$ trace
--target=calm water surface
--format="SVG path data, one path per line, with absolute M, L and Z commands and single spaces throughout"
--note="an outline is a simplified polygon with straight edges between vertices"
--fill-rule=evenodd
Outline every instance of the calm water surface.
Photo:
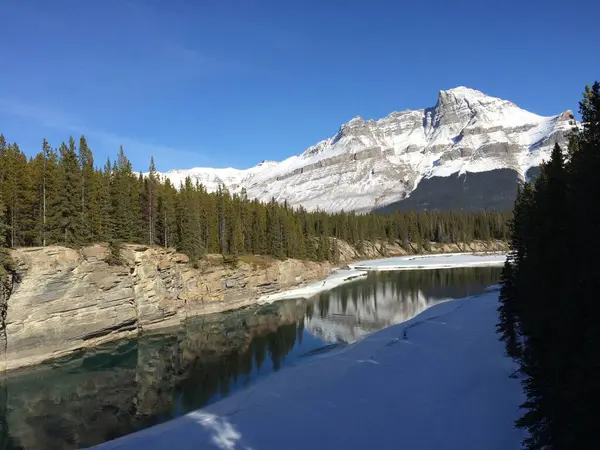
M 176 417 L 220 399 L 283 367 L 298 364 L 317 354 L 339 348 L 377 330 L 409 319 L 435 303 L 481 293 L 488 286 L 497 282 L 501 268 L 463 268 L 454 269 L 372 273 L 366 278 L 342 286 L 309 300 L 292 300 L 226 313 L 190 319 L 178 328 L 111 343 L 0 378 L 0 449 L 69 449 L 94 445 Z

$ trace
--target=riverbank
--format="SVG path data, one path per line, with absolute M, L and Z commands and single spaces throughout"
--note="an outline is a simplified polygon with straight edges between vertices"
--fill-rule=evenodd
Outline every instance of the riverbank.
M 127 244 L 123 249 L 123 266 L 109 266 L 104 260 L 108 252 L 106 245 L 95 245 L 77 250 L 61 247 L 27 248 L 12 251 L 20 281 L 15 284 L 7 304 L 0 349 L 0 371 L 32 365 L 105 342 L 137 335 L 147 330 L 176 326 L 191 317 L 246 307 L 295 288 L 304 288 L 332 274 L 332 263 L 289 260 L 282 261 L 264 257 L 243 257 L 235 264 L 229 264 L 219 255 L 208 255 L 194 268 L 186 256 L 169 249 Z M 341 261 L 346 262 L 388 256 L 406 255 L 406 251 L 396 244 L 382 243 L 366 243 L 361 252 L 341 240 L 338 244 Z M 475 242 L 470 244 L 431 244 L 431 250 L 436 253 L 463 251 L 491 252 L 506 249 L 504 242 Z M 327 289 L 332 287 L 330 279 L 324 281 Z
M 481 294 L 499 279 L 500 267 L 463 268 L 440 271 L 413 271 L 374 272 L 364 279 L 353 281 L 309 300 L 294 299 L 218 314 L 193 318 L 176 327 L 146 332 L 132 339 L 123 339 L 79 351 L 57 360 L 0 376 L 0 416 L 5 418 L 5 433 L 12 444 L 7 450 L 44 450 L 85 448 L 127 435 L 205 407 L 240 390 L 248 388 L 275 371 L 301 364 L 361 340 L 382 329 L 409 320 L 435 304 Z
M 417 255 L 368 260 L 351 263 L 340 269 L 336 269 L 333 273 L 323 280 L 310 283 L 303 286 L 278 293 L 263 296 L 258 299 L 256 303 L 267 303 L 294 298 L 310 298 L 321 292 L 327 291 L 358 278 L 367 276 L 369 271 L 431 270 L 447 268 L 503 266 L 507 253 L 499 252 L 485 254 L 463 253 Z
M 248 389 L 207 407 L 166 423 L 99 445 L 95 449 L 160 449 L 164 448 L 269 449 L 341 448 L 350 449 L 406 447 L 412 449 L 495 449 L 518 448 L 524 435 L 513 427 L 523 396 L 518 380 L 509 377 L 517 368 L 512 360 L 504 356 L 504 348 L 496 336 L 498 292 L 492 291 L 485 294 L 436 305 L 409 321 L 384 329 L 345 349 L 275 373 Z

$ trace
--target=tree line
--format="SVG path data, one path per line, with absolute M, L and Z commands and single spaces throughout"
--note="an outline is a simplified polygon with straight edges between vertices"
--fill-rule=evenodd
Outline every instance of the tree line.
M 574 130 L 569 139 L 568 150 L 555 146 L 549 161 L 543 165 L 540 175 L 535 182 L 525 184 L 518 194 L 511 226 L 511 250 L 502 274 L 498 330 L 508 352 L 519 364 L 523 387 L 527 398 L 522 407 L 525 412 L 515 425 L 528 430 L 529 436 L 524 442 L 524 447 L 530 449 L 585 449 L 600 448 L 600 438 L 597 431 L 599 415 L 596 401 L 600 390 L 599 361 L 596 353 L 600 343 L 598 276 L 597 256 L 600 252 L 600 221 L 596 211 L 600 197 L 600 85 L 597 81 L 592 87 L 587 86 L 579 106 L 583 126 Z
M 249 199 L 245 191 L 231 193 L 223 186 L 211 194 L 204 186 L 188 178 L 178 186 L 158 175 L 152 158 L 147 174 L 136 173 L 121 147 L 115 161 L 108 159 L 102 167 L 97 167 L 91 150 L 84 135 L 77 143 L 72 137 L 55 149 L 44 139 L 40 151 L 36 156 L 28 158 L 15 143 L 9 143 L 0 134 L 0 246 L 16 247 L 58 244 L 74 247 L 97 242 L 125 242 L 174 247 L 196 261 L 206 252 L 233 255 L 248 253 L 316 260 L 335 260 L 339 254 L 336 237 L 359 247 L 366 241 L 377 240 L 402 243 L 407 249 L 413 244 L 416 251 L 426 250 L 430 242 L 469 242 L 474 240 L 507 239 L 509 232 L 507 222 L 510 212 L 411 212 L 388 215 L 312 212 L 272 200 L 266 203 Z

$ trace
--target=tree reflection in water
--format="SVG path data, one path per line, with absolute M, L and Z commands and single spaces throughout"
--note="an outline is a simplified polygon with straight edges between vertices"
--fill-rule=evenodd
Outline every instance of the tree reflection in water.
M 136 339 L 113 342 L 29 369 L 11 373 L 0 379 L 0 449 L 68 449 L 89 446 L 142 429 L 194 410 L 228 395 L 285 366 L 299 362 L 330 344 L 351 342 L 373 331 L 408 319 L 436 302 L 477 294 L 499 279 L 499 268 L 472 268 L 373 273 L 366 278 L 339 287 L 310 300 L 291 300 L 233 312 L 189 319 L 178 328 L 140 336 Z

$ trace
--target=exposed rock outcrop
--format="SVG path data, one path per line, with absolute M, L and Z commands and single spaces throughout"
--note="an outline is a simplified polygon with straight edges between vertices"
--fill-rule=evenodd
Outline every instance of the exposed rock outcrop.
M 106 245 L 95 245 L 78 250 L 63 247 L 27 248 L 14 250 L 11 255 L 17 263 L 17 272 L 20 282 L 15 284 L 5 309 L 5 350 L 0 360 L 0 370 L 30 365 L 82 348 L 139 333 L 148 329 L 179 325 L 185 318 L 253 305 L 259 297 L 328 276 L 332 268 L 331 263 L 291 260 L 282 261 L 260 257 L 241 258 L 235 265 L 229 264 L 219 255 L 209 255 L 194 269 L 186 256 L 169 249 L 127 244 L 122 250 L 123 266 L 110 266 L 104 260 L 108 253 Z M 360 252 L 345 242 L 337 241 L 340 261 L 402 255 L 407 253 L 398 244 L 380 243 L 365 243 Z M 431 252 L 482 251 L 505 250 L 505 243 L 477 243 L 465 246 L 432 244 Z
M 18 277 L 15 271 L 13 262 L 8 253 L 5 249 L 0 248 L 0 359 L 5 357 L 7 346 L 6 319 L 8 304 L 8 300 L 12 293 L 14 285 Z
M 234 267 L 206 258 L 197 270 L 188 263 L 187 256 L 166 249 L 127 245 L 122 252 L 125 262 L 123 266 L 109 266 L 104 260 L 107 254 L 106 245 L 95 245 L 79 251 L 62 247 L 30 248 L 15 250 L 12 257 L 19 263 L 17 269 L 22 281 L 16 284 L 9 301 L 6 317 L 6 352 L 1 363 L 7 369 L 33 364 L 48 358 L 151 328 L 173 325 L 190 316 L 221 311 L 250 305 L 261 295 L 283 289 L 327 275 L 332 267 L 327 263 L 318 263 L 293 260 L 273 261 L 264 267 L 240 262 Z

